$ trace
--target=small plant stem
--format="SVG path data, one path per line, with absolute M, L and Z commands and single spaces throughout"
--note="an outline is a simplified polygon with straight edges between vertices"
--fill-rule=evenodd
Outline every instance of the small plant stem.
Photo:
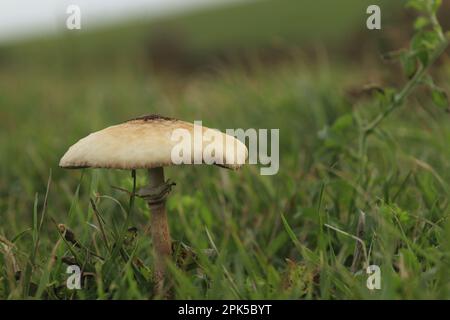
M 395 110 L 399 107 L 403 105 L 404 100 L 408 97 L 414 88 L 418 85 L 430 66 L 434 64 L 441 54 L 445 51 L 449 44 L 449 40 L 444 36 L 444 39 L 436 49 L 431 56 L 429 62 L 426 66 L 421 66 L 412 79 L 408 81 L 399 93 L 395 95 L 391 102 L 381 114 L 380 114 L 371 122 L 365 127 L 363 127 L 360 140 L 359 150 L 359 154 L 361 158 L 361 171 L 364 171 L 365 163 L 364 159 L 367 139 L 370 135 L 381 123 L 385 119 Z
M 397 94 L 395 96 L 393 100 L 384 111 L 384 112 L 379 115 L 368 125 L 364 128 L 363 133 L 368 136 L 373 132 L 386 117 L 396 109 L 402 105 L 404 101 L 410 94 L 414 88 L 418 85 L 430 66 L 432 66 L 435 62 L 446 49 L 449 44 L 449 39 L 445 38 L 435 50 L 431 56 L 429 62 L 426 66 L 422 66 L 416 73 L 412 79 L 406 83 L 402 90 Z
M 427 9 L 430 20 L 432 25 L 434 29 L 438 34 L 441 41 L 445 42 L 447 39 L 444 33 L 436 15 L 431 5 L 431 2 L 428 2 L 428 9 Z
M 154 276 L 156 292 L 158 294 L 162 294 L 164 287 L 165 275 L 166 277 L 167 260 L 171 257 L 172 251 L 171 244 L 171 240 L 165 205 L 165 199 L 164 197 L 155 201 L 147 201 L 151 211 L 151 223 L 150 227 L 152 240 L 155 253 L 155 266 Z M 149 187 L 152 189 L 159 187 L 165 183 L 163 167 L 148 169 L 149 183 Z
M 381 114 L 380 114 L 366 126 L 361 128 L 358 150 L 358 154 L 360 163 L 357 182 L 361 184 L 364 182 L 366 166 L 367 142 L 368 138 L 373 132 L 393 111 L 402 106 L 405 100 L 411 93 L 416 86 L 421 82 L 422 78 L 429 69 L 449 46 L 449 39 L 443 34 L 435 15 L 431 13 L 431 19 L 433 24 L 438 31 L 441 42 L 430 57 L 428 64 L 425 66 L 421 66 L 413 77 L 407 82 L 399 93 L 395 95 L 391 102 Z M 434 16 L 434 22 L 432 21 Z

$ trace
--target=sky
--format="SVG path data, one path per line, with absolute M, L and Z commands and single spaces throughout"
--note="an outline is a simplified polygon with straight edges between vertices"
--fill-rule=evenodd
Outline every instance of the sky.
M 236 2 L 240 0 L 0 0 L 0 42 L 8 42 L 20 40 L 38 35 L 56 33 L 66 27 L 65 21 L 68 16 L 66 10 L 69 5 L 78 5 L 81 11 L 81 19 L 82 29 L 89 28 L 141 16 L 159 16 L 185 10 L 190 10 L 200 7 L 216 5 L 231 2 Z

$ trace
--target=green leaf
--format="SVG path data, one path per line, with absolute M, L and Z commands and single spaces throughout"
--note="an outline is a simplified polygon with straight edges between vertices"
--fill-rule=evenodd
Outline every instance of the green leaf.
M 431 89 L 431 97 L 433 102 L 436 106 L 440 108 L 447 109 L 449 106 L 449 101 L 447 93 L 443 89 L 436 87 L 435 87 Z
M 415 30 L 420 30 L 424 28 L 429 25 L 430 22 L 428 18 L 424 17 L 419 17 L 415 20 L 414 25 Z
M 409 79 L 413 77 L 417 71 L 418 68 L 417 59 L 416 55 L 408 53 L 402 56 L 402 63 L 405 74 Z
M 414 36 L 411 42 L 411 48 L 415 51 L 427 50 L 430 51 L 434 50 L 439 44 L 440 43 L 440 39 L 439 34 L 435 31 L 422 31 L 414 35 Z
M 352 113 L 348 113 L 339 117 L 334 123 L 332 127 L 332 130 L 336 132 L 341 132 L 348 128 L 352 126 L 353 122 L 353 115 Z
M 427 50 L 421 50 L 416 53 L 416 55 L 418 59 L 422 65 L 423 66 L 427 66 L 429 61 L 429 54 Z

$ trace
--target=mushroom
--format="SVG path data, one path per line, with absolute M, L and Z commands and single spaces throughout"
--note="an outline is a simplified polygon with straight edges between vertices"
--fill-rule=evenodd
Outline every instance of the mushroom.
M 237 169 L 245 163 L 248 155 L 248 151 L 245 145 L 235 138 L 215 130 L 175 119 L 154 115 L 149 115 L 130 120 L 121 124 L 109 127 L 91 134 L 72 145 L 60 160 L 59 166 L 65 168 L 94 168 L 125 169 L 129 170 L 148 169 L 149 182 L 147 186 L 139 190 L 136 195 L 146 200 L 151 212 L 150 230 L 154 249 L 155 265 L 154 278 L 157 292 L 162 291 L 166 274 L 166 264 L 172 253 L 172 246 L 165 205 L 165 201 L 174 183 L 165 180 L 163 167 L 178 164 L 208 163 L 231 169 Z M 185 147 L 183 156 L 187 157 L 187 161 L 173 161 L 172 153 L 174 149 L 181 146 Z M 188 134 L 188 138 L 181 143 L 174 138 L 174 132 L 179 129 Z M 213 150 L 212 159 L 203 159 L 204 151 L 208 148 Z M 211 143 L 204 143 L 204 137 L 212 132 L 216 135 L 216 139 L 208 139 Z M 199 132 L 201 144 L 197 143 L 199 138 Z

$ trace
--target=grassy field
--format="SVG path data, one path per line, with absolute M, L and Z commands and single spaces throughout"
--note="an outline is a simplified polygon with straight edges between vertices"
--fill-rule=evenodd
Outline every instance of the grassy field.
M 149 213 L 143 200 L 137 198 L 131 206 L 129 196 L 112 187 L 133 188 L 131 172 L 115 170 L 64 170 L 58 167 L 59 159 L 70 145 L 89 133 L 140 115 L 155 113 L 190 121 L 201 119 L 206 126 L 217 128 L 280 128 L 280 172 L 274 176 L 260 176 L 258 166 L 247 165 L 238 172 L 207 166 L 173 167 L 166 170 L 166 175 L 177 183 L 167 203 L 177 265 L 170 268 L 171 298 L 190 299 L 450 299 L 450 222 L 448 218 L 450 185 L 450 131 L 448 113 L 432 105 L 421 89 L 378 128 L 368 141 L 363 181 L 360 176 L 361 162 L 355 152 L 358 148 L 358 116 L 370 119 L 380 113 L 380 106 L 369 99 L 356 100 L 347 90 L 374 80 L 385 81 L 397 87 L 406 79 L 396 76 L 396 66 L 382 65 L 375 53 L 356 66 L 355 61 L 337 60 L 332 53 L 318 49 L 313 59 L 297 45 L 290 47 L 292 60 L 273 66 L 267 65 L 254 55 L 251 67 L 234 66 L 216 67 L 214 73 L 200 72 L 182 76 L 153 74 L 139 58 L 145 45 L 138 36 L 132 41 L 121 33 L 110 32 L 108 37 L 91 35 L 38 42 L 2 49 L 0 57 L 0 299 L 155 299 L 152 281 L 152 246 L 148 232 Z M 67 267 L 73 261 L 82 267 L 86 275 L 82 291 L 66 289 Z M 366 262 L 381 267 L 381 289 L 370 291 L 366 285 L 367 275 L 363 268 Z M 449 90 L 450 70 L 447 54 L 433 73 L 445 89 Z M 194 51 L 206 52 L 205 43 L 214 42 L 215 36 L 197 32 Z M 123 44 L 101 62 L 102 41 Z M 73 231 L 77 245 L 60 237 L 58 223 Z M 137 170 L 137 186 L 146 184 L 145 171 Z M 96 204 L 101 220 L 90 204 L 91 198 Z M 365 226 L 357 228 L 361 216 L 365 216 Z M 355 235 L 365 243 L 358 247 Z

